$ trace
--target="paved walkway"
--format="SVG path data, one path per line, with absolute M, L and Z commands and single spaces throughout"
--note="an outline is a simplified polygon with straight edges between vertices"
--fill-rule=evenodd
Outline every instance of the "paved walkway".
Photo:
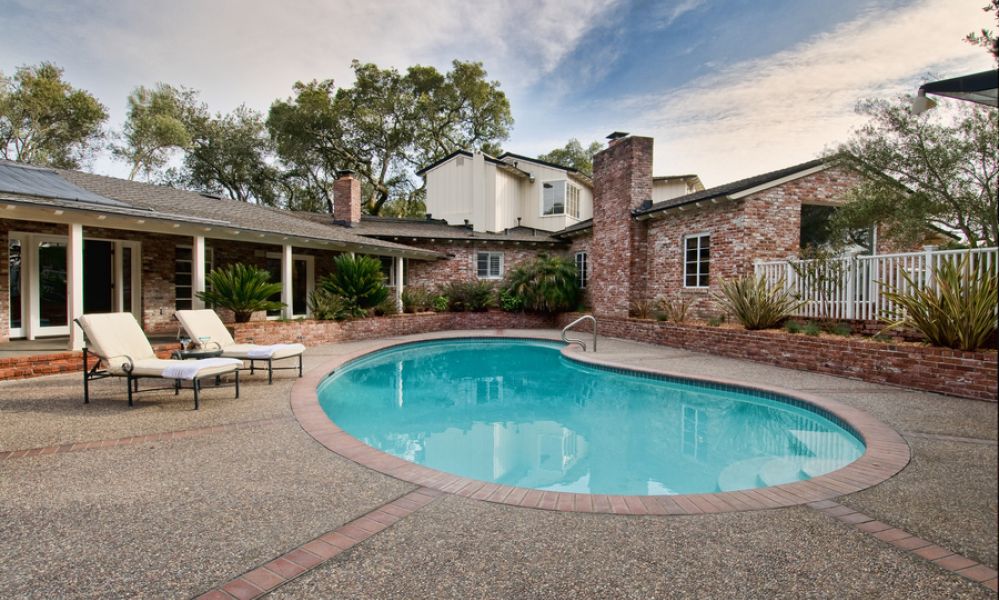
M 0 597 L 209 597 L 339 598 L 446 597 L 743 597 L 811 595 L 845 597 L 995 597 L 997 558 L 997 405 L 788 370 L 668 348 L 601 339 L 601 356 L 623 364 L 771 384 L 825 396 L 868 411 L 900 432 L 912 448 L 911 465 L 889 481 L 830 503 L 770 510 L 691 516 L 634 516 L 563 513 L 501 505 L 435 492 L 382 475 L 331 453 L 303 432 L 288 407 L 293 379 L 285 377 L 268 386 L 260 377 L 243 386 L 243 398 L 231 399 L 230 390 L 206 391 L 201 411 L 192 411 L 188 396 L 140 395 L 136 409 L 126 407 L 122 381 L 97 381 L 92 405 L 82 405 L 79 374 L 0 383 L 0 580 Z M 373 346 L 372 341 L 309 349 L 307 368 Z

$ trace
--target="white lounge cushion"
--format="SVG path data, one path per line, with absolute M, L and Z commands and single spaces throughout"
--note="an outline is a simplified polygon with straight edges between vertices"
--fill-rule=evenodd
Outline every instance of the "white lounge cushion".
M 163 369 L 160 376 L 171 379 L 191 380 L 207 376 L 211 376 L 234 371 L 242 367 L 242 361 L 225 358 L 208 358 L 197 360 L 171 360 L 167 366 Z
M 128 362 L 127 356 L 134 362 L 156 358 L 155 352 L 132 313 L 83 314 L 78 320 L 87 337 L 89 349 L 99 356 L 106 358 L 105 365 L 112 371 L 121 371 L 122 365 Z
M 201 309 L 199 310 L 179 310 L 175 312 L 175 316 L 194 343 L 200 344 L 200 338 L 208 338 L 207 349 L 215 348 L 216 343 L 220 349 L 234 345 L 235 341 L 216 312 L 210 309 Z
M 300 355 L 304 352 L 305 346 L 297 343 L 295 344 L 276 344 L 268 346 L 256 346 L 246 351 L 246 357 L 252 359 L 277 359 Z M 229 348 L 223 355 L 228 355 Z
M 153 358 L 136 361 L 132 372 L 134 376 L 151 377 L 163 377 L 175 379 L 180 377 L 168 377 L 163 374 L 170 367 L 183 364 L 194 364 L 199 361 L 189 361 Z M 242 365 L 238 362 L 203 367 L 204 371 L 199 373 L 197 377 L 220 375 L 232 372 L 238 369 Z M 127 374 L 123 366 L 119 366 L 109 369 L 112 373 L 123 376 Z

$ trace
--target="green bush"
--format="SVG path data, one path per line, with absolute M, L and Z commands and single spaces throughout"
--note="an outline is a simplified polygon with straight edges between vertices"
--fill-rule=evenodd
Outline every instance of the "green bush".
M 433 298 L 431 304 L 432 309 L 436 312 L 443 312 L 447 310 L 449 305 L 449 300 L 447 296 L 442 295 L 438 295 Z
M 780 324 L 794 312 L 803 303 L 785 288 L 783 281 L 769 287 L 765 278 L 748 275 L 723 281 L 721 285 L 721 293 L 712 295 L 729 314 L 733 315 L 747 330 L 755 330 L 771 328 Z
M 209 305 L 232 310 L 238 323 L 248 322 L 255 311 L 278 310 L 284 307 L 284 303 L 271 300 L 273 296 L 281 293 L 281 284 L 270 282 L 268 271 L 253 266 L 238 263 L 214 269 L 206 275 L 207 291 L 197 293 L 197 297 Z
M 658 311 L 656 315 L 657 320 L 664 320 L 679 324 L 686 321 L 692 301 L 689 299 L 680 299 L 668 300 L 660 299 L 657 304 Z
M 802 330 L 805 335 L 814 337 L 819 336 L 822 331 L 822 329 L 819 324 L 813 321 L 810 321 L 804 325 Z
M 368 310 L 381 304 L 389 296 L 389 291 L 384 282 L 380 262 L 375 258 L 361 255 L 354 257 L 348 254 L 341 254 L 334 261 L 334 272 L 321 279 L 319 287 L 328 292 L 341 298 L 347 315 L 351 317 L 364 317 Z
M 429 291 L 424 288 L 418 287 L 404 287 L 402 294 L 403 311 L 407 313 L 425 312 L 431 310 L 433 305 L 434 295 Z
M 726 319 L 724 314 L 721 314 L 714 317 L 709 318 L 706 323 L 709 327 L 720 327 L 724 323 Z
M 508 273 L 503 289 L 509 294 L 522 299 L 524 309 L 532 312 L 553 313 L 564 312 L 577 307 L 580 295 L 578 284 L 576 267 L 573 261 L 565 258 L 542 254 L 532 260 L 522 263 Z
M 524 301 L 523 297 L 515 295 L 506 289 L 501 289 L 498 294 L 498 304 L 501 309 L 507 312 L 518 312 L 524 310 Z
M 378 305 L 372 308 L 372 312 L 377 316 L 389 316 L 399 314 L 399 310 L 394 297 L 390 296 Z
M 784 324 L 784 330 L 789 333 L 793 334 L 797 334 L 803 332 L 803 326 L 800 322 L 792 320 L 787 320 Z
M 320 287 L 311 293 L 309 299 L 309 305 L 311 316 L 316 319 L 321 320 L 341 320 L 345 319 L 349 316 L 342 298 Z
M 633 300 L 629 306 L 629 316 L 638 319 L 648 320 L 647 319 L 652 319 L 658 305 L 653 300 Z
M 852 334 L 852 330 L 850 326 L 846 324 L 842 323 L 831 323 L 826 329 L 826 331 L 834 335 L 842 336 L 847 337 Z
M 476 281 L 474 282 L 453 282 L 442 288 L 442 295 L 447 298 L 448 310 L 454 312 L 480 312 L 486 310 L 495 304 L 495 286 L 489 281 Z
M 901 306 L 905 312 L 902 316 L 888 315 L 882 319 L 889 322 L 887 329 L 898 327 L 911 327 L 921 332 L 933 345 L 969 351 L 974 351 L 992 342 L 997 333 L 997 309 L 998 279 L 995 267 L 989 268 L 984 262 L 971 260 L 966 254 L 960 261 L 941 261 L 934 270 L 931 285 L 921 289 L 908 272 L 899 271 L 906 284 L 901 288 L 886 286 L 885 297 Z

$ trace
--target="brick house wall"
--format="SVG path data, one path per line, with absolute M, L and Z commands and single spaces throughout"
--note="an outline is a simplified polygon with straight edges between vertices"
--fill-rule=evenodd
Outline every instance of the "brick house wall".
M 467 243 L 463 241 L 447 242 L 434 242 L 408 241 L 406 245 L 440 253 L 450 257 L 445 260 L 429 261 L 407 260 L 407 286 L 420 287 L 433 289 L 453 281 L 477 281 L 476 254 L 481 251 L 503 252 L 503 271 L 505 276 L 510 270 L 542 253 L 548 253 L 552 255 L 565 255 L 565 249 L 541 244 L 533 245 L 529 242 L 475 242 Z

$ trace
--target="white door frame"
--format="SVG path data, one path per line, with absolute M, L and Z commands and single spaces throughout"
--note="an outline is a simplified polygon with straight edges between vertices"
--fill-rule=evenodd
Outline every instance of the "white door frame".
M 22 326 L 18 329 L 10 329 L 9 338 L 23 337 L 32 340 L 38 337 L 69 335 L 69 326 L 42 327 L 40 320 L 40 278 L 37 270 L 39 245 L 43 242 L 52 242 L 64 244 L 68 247 L 68 236 L 55 234 L 40 234 L 12 231 L 8 235 L 8 240 L 18 240 L 21 244 L 21 276 Z M 131 311 L 141 324 L 142 313 L 141 274 L 142 270 L 141 249 L 141 242 L 108 238 L 85 237 L 84 241 L 107 241 L 113 243 L 113 256 L 112 275 L 115 287 L 115 293 L 113 297 L 113 309 L 120 312 L 124 310 L 123 261 L 124 248 L 130 248 L 132 255 L 131 284 Z
M 298 254 L 292 252 L 292 262 L 302 260 L 306 262 L 307 275 L 306 314 L 292 314 L 292 318 L 305 317 L 309 316 L 309 297 L 315 289 L 315 259 L 314 255 Z M 266 258 L 271 259 L 282 260 L 282 253 L 276 252 L 266 252 Z M 284 318 L 280 315 L 267 316 L 267 320 L 279 320 Z

